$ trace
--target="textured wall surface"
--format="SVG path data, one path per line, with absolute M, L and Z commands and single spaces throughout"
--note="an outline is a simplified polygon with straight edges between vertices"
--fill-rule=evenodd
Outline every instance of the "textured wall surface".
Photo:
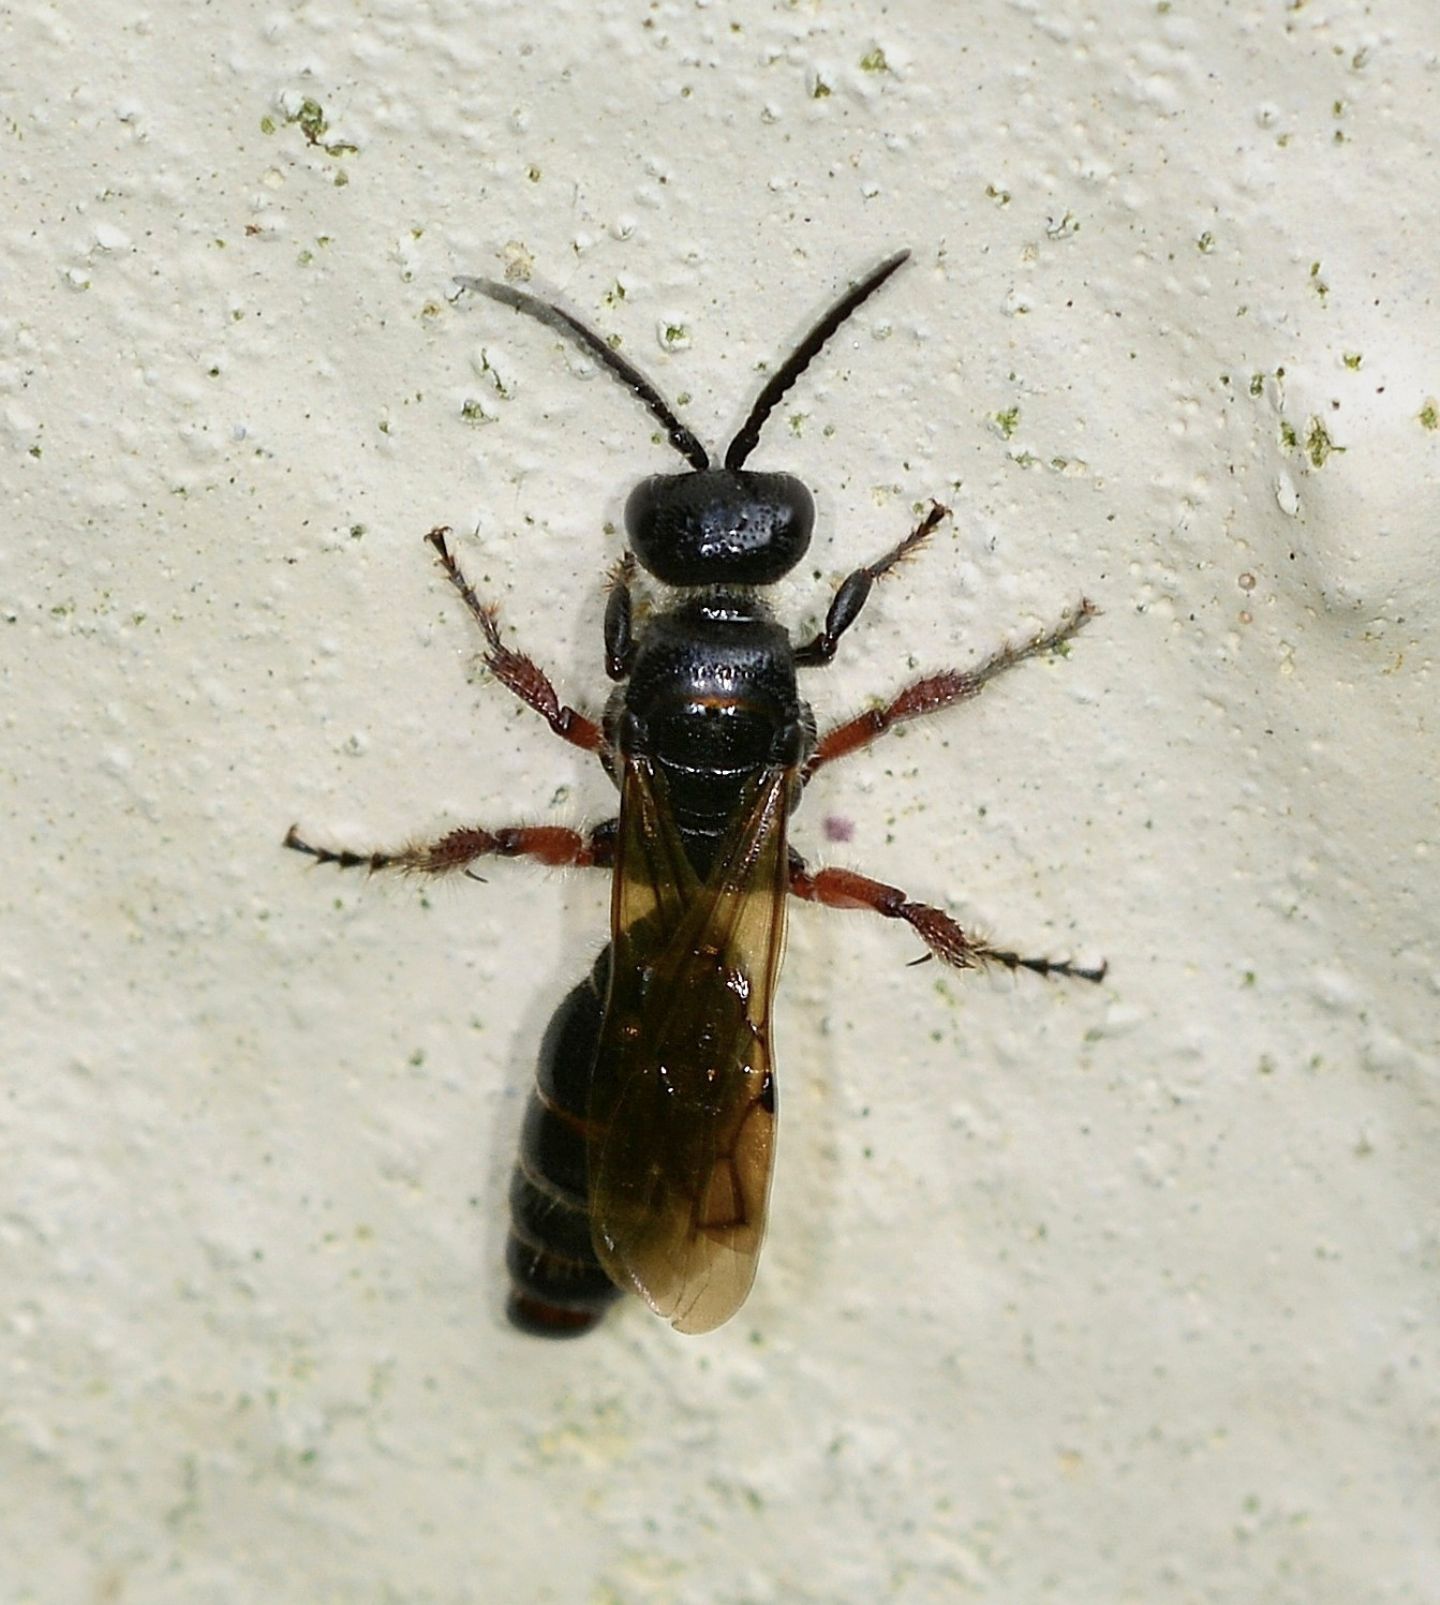
M 0 1597 L 12 1601 L 674 1605 L 1434 1601 L 1440 1556 L 1436 649 L 1440 354 L 1434 257 L 1440 33 L 1433 0 L 1180 0 L 1107 6 L 1044 0 L 703 0 L 64 6 L 20 0 L 4 12 L 0 267 L 0 684 L 3 688 L 0 1145 Z M 773 359 L 847 280 L 903 244 L 915 258 L 791 393 L 753 461 L 803 475 L 820 507 L 811 559 L 775 596 L 787 620 L 813 630 L 839 575 L 896 541 L 931 496 L 956 516 L 882 591 L 811 692 L 823 724 L 929 669 L 972 661 L 1090 595 L 1104 611 L 1065 659 L 1026 665 L 967 707 L 897 735 L 818 779 L 795 823 L 801 851 L 879 875 L 1028 951 L 1111 961 L 1101 988 L 915 968 L 911 933 L 859 914 L 796 909 L 776 1029 L 784 1111 L 770 1239 L 751 1303 L 719 1333 L 685 1340 L 632 1303 L 580 1345 L 544 1346 L 502 1321 L 503 1192 L 539 1033 L 604 936 L 605 877 L 493 866 L 484 885 L 342 877 L 279 849 L 292 820 L 320 839 L 381 846 L 466 821 L 580 823 L 614 807 L 606 777 L 485 679 L 474 631 L 420 539 L 440 522 L 507 626 L 582 704 L 604 695 L 599 618 L 628 485 L 675 462 L 635 404 L 543 329 L 453 292 L 452 274 L 520 274 L 622 341 L 708 440 L 727 437 Z

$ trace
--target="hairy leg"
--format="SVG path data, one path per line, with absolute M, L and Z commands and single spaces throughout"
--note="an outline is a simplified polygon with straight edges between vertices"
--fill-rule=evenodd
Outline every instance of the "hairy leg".
M 509 858 L 527 857 L 550 866 L 610 868 L 613 864 L 616 821 L 608 821 L 584 833 L 560 827 L 536 826 L 507 827 L 492 831 L 477 827 L 461 827 L 432 842 L 413 844 L 391 851 L 319 847 L 304 841 L 293 825 L 284 839 L 284 846 L 307 855 L 319 863 L 345 868 L 363 867 L 368 871 L 393 870 L 440 875 L 468 868 L 476 859 L 486 856 Z
M 850 870 L 831 868 L 810 872 L 798 858 L 791 858 L 790 889 L 792 895 L 833 908 L 867 910 L 886 918 L 902 920 L 912 927 L 930 949 L 926 957 L 936 957 L 959 969 L 998 964 L 1013 971 L 1024 969 L 1045 977 L 1058 976 L 1097 982 L 1103 980 L 1109 966 L 1085 967 L 1066 960 L 1027 957 L 970 936 L 944 911 L 908 899 L 903 891 Z
M 975 696 L 997 676 L 1024 661 L 1060 649 L 1097 614 L 1098 609 L 1083 597 L 1055 626 L 1018 645 L 1008 645 L 970 670 L 945 670 L 916 681 L 887 702 L 824 732 L 804 771 L 806 780 L 823 766 L 866 747 L 896 725 L 946 708 Z
M 855 621 L 868 599 L 876 582 L 912 553 L 933 531 L 948 513 L 949 509 L 932 500 L 930 510 L 907 537 L 876 562 L 853 571 L 839 586 L 828 611 L 824 627 L 812 640 L 796 649 L 795 660 L 798 667 L 826 665 L 833 660 L 841 637 Z
M 605 742 L 599 722 L 562 703 L 548 676 L 527 656 L 506 646 L 499 635 L 497 608 L 481 602 L 461 570 L 448 545 L 449 528 L 437 526 L 424 537 L 436 551 L 441 566 L 483 632 L 487 645 L 484 661 L 496 678 L 521 700 L 542 716 L 554 733 L 572 745 L 591 752 L 600 752 Z

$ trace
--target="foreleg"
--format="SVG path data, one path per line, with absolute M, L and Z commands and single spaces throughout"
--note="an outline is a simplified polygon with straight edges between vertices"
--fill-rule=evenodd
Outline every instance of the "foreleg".
M 949 509 L 933 501 L 929 511 L 909 535 L 877 562 L 853 571 L 839 586 L 828 611 L 824 627 L 812 640 L 795 649 L 796 666 L 815 666 L 827 664 L 833 660 L 841 637 L 856 620 L 868 599 L 876 582 L 908 556 L 928 537 L 948 513 Z
M 599 722 L 562 703 L 550 679 L 531 658 L 504 645 L 498 629 L 498 611 L 494 606 L 482 603 L 462 572 L 447 543 L 449 528 L 439 527 L 428 532 L 426 540 L 434 548 L 443 569 L 481 629 L 487 644 L 484 660 L 488 668 L 505 687 L 543 717 L 554 733 L 570 744 L 590 752 L 600 752 L 605 742 Z

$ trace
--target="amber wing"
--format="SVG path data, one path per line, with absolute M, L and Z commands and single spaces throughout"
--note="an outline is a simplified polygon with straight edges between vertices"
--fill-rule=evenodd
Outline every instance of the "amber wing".
M 633 756 L 625 762 L 612 910 L 612 970 L 590 1111 L 591 1222 L 595 1251 L 613 1281 L 634 1291 L 683 1333 L 710 1331 L 736 1313 L 751 1288 L 763 1234 L 772 1163 L 776 1107 L 770 1045 L 771 1005 L 783 944 L 788 871 L 786 819 L 791 770 L 765 770 L 751 783 L 703 884 L 693 872 L 649 760 Z

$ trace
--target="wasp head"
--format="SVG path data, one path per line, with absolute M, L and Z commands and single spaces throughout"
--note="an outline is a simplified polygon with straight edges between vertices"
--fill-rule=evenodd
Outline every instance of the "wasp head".
M 649 476 L 634 488 L 626 503 L 625 520 L 629 541 L 641 565 L 663 583 L 675 586 L 734 585 L 768 585 L 780 579 L 798 563 L 809 547 L 814 521 L 814 504 L 808 488 L 792 475 L 713 467 L 679 474 Z

